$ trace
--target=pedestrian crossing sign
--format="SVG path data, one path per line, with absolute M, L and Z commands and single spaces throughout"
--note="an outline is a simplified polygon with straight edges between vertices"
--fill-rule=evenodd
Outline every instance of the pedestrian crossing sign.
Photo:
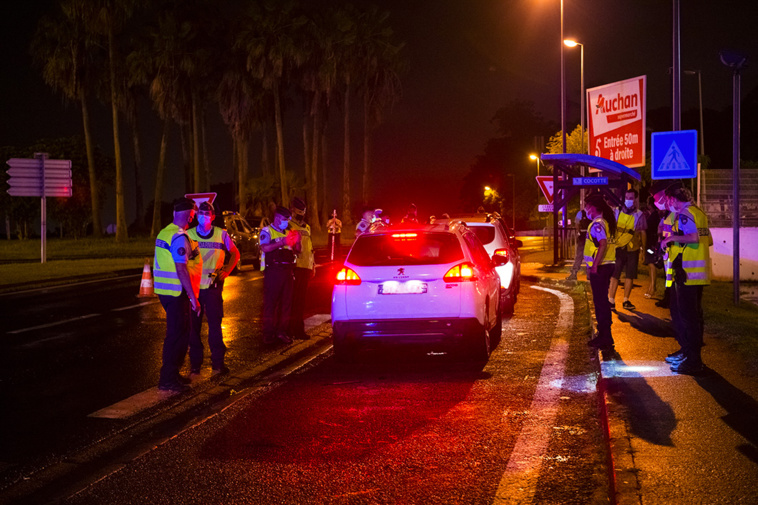
M 652 179 L 678 179 L 695 178 L 697 174 L 697 130 L 684 130 L 682 131 L 658 132 L 652 133 L 651 171 Z

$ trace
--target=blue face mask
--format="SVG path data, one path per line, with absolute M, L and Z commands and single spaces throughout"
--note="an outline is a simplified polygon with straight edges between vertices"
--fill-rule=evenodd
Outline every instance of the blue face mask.
M 211 222 L 211 220 L 210 216 L 199 215 L 198 218 L 198 222 L 200 226 L 204 228 L 208 226 Z
M 279 226 L 280 230 L 283 231 L 287 229 L 289 222 L 286 220 L 282 220 Z
M 625 200 L 625 202 L 624 202 L 627 208 L 630 209 L 634 207 L 634 200 Z

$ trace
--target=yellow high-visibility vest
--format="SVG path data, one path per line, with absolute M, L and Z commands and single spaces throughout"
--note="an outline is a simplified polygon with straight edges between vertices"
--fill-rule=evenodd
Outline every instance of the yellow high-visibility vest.
M 154 290 L 155 294 L 178 297 L 183 289 L 177 273 L 176 266 L 171 251 L 171 244 L 181 236 L 186 237 L 190 248 L 190 258 L 187 263 L 187 267 L 194 292 L 197 298 L 199 292 L 200 278 L 202 274 L 202 258 L 197 243 L 191 239 L 184 230 L 172 223 L 159 232 L 155 244 L 155 252 L 153 268 L 154 282 Z
M 218 268 L 223 267 L 224 263 L 225 255 L 228 251 L 225 243 L 223 239 L 223 229 L 213 225 L 211 236 L 207 238 L 200 236 L 196 227 L 191 229 L 187 232 L 190 237 L 197 242 L 202 256 L 202 275 L 200 281 L 200 289 L 206 289 L 210 287 L 211 281 L 211 275 Z
M 598 224 L 605 229 L 606 237 L 606 250 L 602 265 L 615 263 L 616 253 L 616 244 L 609 232 L 609 227 L 607 221 L 602 218 L 602 216 L 597 216 L 590 224 L 587 230 L 587 239 L 584 248 L 584 259 L 588 267 L 592 267 L 599 248 L 599 241 L 593 237 L 591 231 L 593 226 Z
M 709 249 L 713 243 L 712 236 L 709 229 L 707 216 L 701 209 L 694 205 L 689 205 L 688 208 L 694 219 L 699 239 L 697 243 L 681 243 L 673 242 L 669 250 L 670 261 L 667 267 L 666 287 L 670 287 L 673 283 L 674 275 L 673 264 L 678 256 L 682 255 L 682 266 L 686 275 L 685 285 L 710 285 L 710 272 L 711 266 Z M 677 215 L 677 219 L 672 226 L 672 235 L 678 235 L 679 233 L 681 215 Z

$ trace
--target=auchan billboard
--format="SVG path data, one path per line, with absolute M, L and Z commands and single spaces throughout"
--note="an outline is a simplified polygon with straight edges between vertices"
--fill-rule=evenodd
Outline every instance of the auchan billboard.
M 589 89 L 587 91 L 589 138 L 590 154 L 617 162 L 631 168 L 645 166 L 646 140 L 645 130 L 646 122 L 646 76 L 642 76 Z

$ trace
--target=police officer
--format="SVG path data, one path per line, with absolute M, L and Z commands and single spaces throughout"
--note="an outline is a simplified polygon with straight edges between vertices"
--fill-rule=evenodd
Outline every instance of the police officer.
M 276 206 L 273 223 L 265 227 L 261 230 L 259 238 L 261 250 L 265 253 L 265 263 L 261 263 L 264 271 L 263 343 L 268 345 L 279 343 L 289 344 L 293 341 L 288 334 L 291 312 L 295 262 L 296 258 L 294 249 L 299 242 L 298 233 L 293 230 L 288 230 L 291 213 L 286 207 Z
M 680 349 L 666 357 L 666 361 L 671 364 L 671 370 L 676 373 L 685 374 L 697 374 L 703 370 L 701 355 L 704 325 L 702 306 L 703 286 L 710 284 L 710 259 L 709 248 L 713 243 L 706 215 L 700 208 L 691 203 L 690 191 L 679 184 L 666 188 L 667 204 L 670 211 L 676 213 L 671 235 L 663 240 L 661 246 L 668 248 L 669 258 L 667 268 L 666 284 L 672 288 L 670 304 L 671 318 L 680 347 Z
M 574 261 L 569 275 L 565 280 L 576 280 L 584 258 L 584 251 L 587 234 L 587 230 L 591 221 L 584 209 L 580 209 L 577 213 L 575 218 L 576 234 L 577 232 L 576 248 Z
M 363 212 L 361 221 L 356 225 L 355 236 L 357 237 L 362 234 L 368 231 L 373 221 L 374 215 L 374 210 L 366 208 Z
M 330 252 L 330 261 L 334 261 L 334 258 L 339 255 L 342 222 L 337 217 L 337 211 L 334 209 L 330 218 L 327 223 L 328 237 L 328 249 Z
M 293 338 L 305 340 L 309 338 L 304 328 L 304 315 L 305 303 L 309 281 L 315 275 L 315 264 L 310 225 L 305 222 L 306 204 L 302 199 L 295 197 L 290 208 L 293 218 L 289 224 L 289 229 L 297 232 L 300 240 L 294 272 L 293 295 L 289 333 Z
M 587 274 L 591 287 L 597 323 L 597 332 L 593 339 L 588 342 L 590 346 L 601 349 L 613 349 L 614 343 L 611 331 L 612 318 L 610 305 L 607 295 L 611 279 L 615 266 L 615 249 L 616 223 L 614 213 L 599 193 L 595 193 L 588 196 L 585 200 L 585 210 L 592 221 L 589 226 L 585 243 L 584 257 L 587 265 Z
M 199 288 L 202 271 L 202 259 L 197 243 L 190 238 L 185 230 L 194 217 L 196 207 L 193 199 L 181 198 L 174 203 L 173 222 L 160 231 L 155 241 L 154 274 L 154 289 L 166 313 L 166 335 L 164 341 L 160 374 L 158 386 L 159 390 L 170 392 L 181 392 L 188 388 L 179 374 L 187 349 L 191 325 L 191 312 L 200 313 Z
M 628 189 L 625 193 L 624 205 L 616 211 L 617 225 L 616 248 L 616 260 L 614 273 L 611 280 L 608 296 L 612 310 L 615 310 L 615 297 L 622 271 L 625 273 L 623 308 L 627 310 L 636 310 L 630 299 L 634 281 L 637 277 L 641 248 L 645 245 L 646 237 L 645 232 L 647 228 L 646 215 L 639 209 L 638 192 L 634 189 Z
M 405 216 L 401 219 L 401 223 L 418 223 L 417 212 L 417 208 L 415 204 L 411 203 L 409 207 Z
M 240 257 L 240 253 L 228 234 L 227 230 L 212 225 L 215 215 L 213 205 L 206 201 L 199 204 L 198 225 L 188 231 L 190 238 L 197 242 L 202 256 L 202 273 L 199 298 L 200 311 L 192 315 L 193 321 L 189 344 L 191 374 L 198 375 L 202 366 L 204 350 L 200 335 L 203 314 L 205 314 L 208 325 L 208 345 L 210 349 L 212 374 L 228 373 L 228 368 L 223 364 L 226 350 L 222 335 L 223 301 L 222 293 L 224 281 L 234 269 Z M 225 264 L 225 258 L 229 254 L 229 261 Z
M 660 245 L 664 239 L 670 236 L 674 219 L 675 219 L 675 213 L 670 211 L 667 204 L 668 198 L 666 195 L 666 189 L 677 184 L 681 185 L 681 183 L 671 180 L 659 180 L 654 183 L 650 191 L 653 197 L 656 208 L 662 212 L 663 217 L 659 222 L 658 230 L 659 244 L 659 248 L 665 252 L 664 257 L 664 269 L 668 272 L 668 250 Z M 671 288 L 667 285 L 664 292 L 663 299 L 656 302 L 656 306 L 664 308 L 669 308 L 670 304 L 670 296 Z

